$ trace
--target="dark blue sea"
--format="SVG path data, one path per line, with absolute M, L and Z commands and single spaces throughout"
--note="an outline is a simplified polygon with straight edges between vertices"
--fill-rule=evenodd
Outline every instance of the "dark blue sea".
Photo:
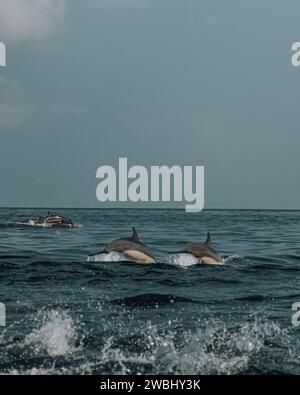
M 292 305 L 300 300 L 300 211 L 280 211 L 208 210 L 198 214 L 186 213 L 182 210 L 123 210 L 63 209 L 55 211 L 73 220 L 76 225 L 73 229 L 44 228 L 24 225 L 24 221 L 47 214 L 47 209 L 0 209 L 0 302 L 7 306 L 6 327 L 0 327 L 0 373 L 19 374 L 264 374 L 300 374 L 300 328 L 292 324 Z M 116 238 L 130 236 L 132 225 L 138 230 L 141 240 L 150 247 L 160 263 L 149 265 L 130 262 L 88 261 L 88 256 L 102 250 L 106 243 Z M 172 260 L 169 253 L 183 250 L 188 241 L 205 241 L 208 229 L 211 233 L 214 247 L 226 261 L 222 266 L 196 265 L 186 266 L 186 255 Z

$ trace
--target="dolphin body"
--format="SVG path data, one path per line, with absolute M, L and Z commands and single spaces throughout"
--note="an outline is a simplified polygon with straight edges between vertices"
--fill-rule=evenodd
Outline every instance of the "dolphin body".
M 70 228 L 74 227 L 73 221 L 62 216 L 54 214 L 51 214 L 49 211 L 46 217 L 40 217 L 37 221 L 36 219 L 36 224 L 45 224 L 49 225 L 53 227 Z
M 212 264 L 219 265 L 224 263 L 224 261 L 218 254 L 211 246 L 211 236 L 209 232 L 208 231 L 207 238 L 207 239 L 205 243 L 192 243 L 188 244 L 186 250 L 181 252 L 192 254 L 198 261 L 198 263 L 203 264 Z
M 131 237 L 125 238 L 121 238 L 113 241 L 107 245 L 103 251 L 103 253 L 117 252 L 121 253 L 127 257 L 137 262 L 144 263 L 157 263 L 155 258 L 148 247 L 140 241 L 137 233 L 134 227 L 133 232 Z

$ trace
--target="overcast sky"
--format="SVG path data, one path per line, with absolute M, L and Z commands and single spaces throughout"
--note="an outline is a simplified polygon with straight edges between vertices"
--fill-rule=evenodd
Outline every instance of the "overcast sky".
M 210 208 L 300 208 L 300 129 L 300 69 L 291 66 L 291 44 L 300 40 L 300 0 L 247 0 L 44 0 L 0 0 L 0 40 L 7 46 L 7 68 L 0 67 L 0 206 L 39 206 L 102 207 L 96 199 L 96 170 L 101 165 L 116 165 L 119 157 L 126 156 L 130 165 L 205 165 L 205 207 Z

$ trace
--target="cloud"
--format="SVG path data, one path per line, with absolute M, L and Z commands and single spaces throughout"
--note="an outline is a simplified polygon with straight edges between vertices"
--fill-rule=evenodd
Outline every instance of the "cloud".
M 62 19 L 66 12 L 66 0 L 0 0 L 0 35 L 1 39 L 17 42 L 43 38 L 54 30 L 58 22 Z
M 81 116 L 86 114 L 87 113 L 87 109 L 85 108 L 73 106 L 65 103 L 55 103 L 45 107 L 44 110 L 46 115 L 53 119 L 59 119 L 65 117 Z
M 138 6 L 144 5 L 148 0 L 93 0 L 94 4 L 95 4 L 100 7 L 104 6 L 119 7 Z
M 16 127 L 22 125 L 27 121 L 30 116 L 32 112 L 32 110 L 31 106 L 27 105 L 9 104 L 0 104 L 0 128 L 7 128 Z
M 62 119 L 77 119 L 86 116 L 88 109 L 84 107 L 80 107 L 72 104 L 60 102 L 47 104 L 41 103 L 33 103 L 17 83 L 0 77 L 0 132 L 10 129 L 15 129 L 26 125 L 26 123 L 32 119 L 41 119 L 44 121 L 58 121 Z
M 8 80 L 4 78 L 0 78 L 0 132 L 4 129 L 10 128 L 14 128 L 24 124 L 28 120 L 32 113 L 33 109 L 31 104 L 29 104 L 27 99 L 21 88 L 15 83 Z

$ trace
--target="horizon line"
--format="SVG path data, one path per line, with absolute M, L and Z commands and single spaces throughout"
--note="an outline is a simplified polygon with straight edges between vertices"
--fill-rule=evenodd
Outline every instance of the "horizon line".
M 173 210 L 182 211 L 186 212 L 184 208 L 174 207 L 175 208 L 151 207 L 135 207 L 137 208 L 129 207 L 74 207 L 52 206 L 9 206 L 0 206 L 0 209 L 36 209 L 42 210 L 46 209 L 61 210 L 162 210 L 169 211 Z M 204 208 L 203 210 L 199 211 L 199 213 L 202 211 L 245 211 L 300 211 L 300 208 Z

